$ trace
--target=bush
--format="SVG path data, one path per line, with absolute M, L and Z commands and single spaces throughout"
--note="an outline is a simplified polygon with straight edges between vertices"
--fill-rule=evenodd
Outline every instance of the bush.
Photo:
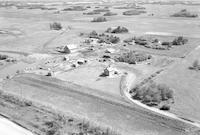
M 91 31 L 93 32 L 89 33 L 89 38 L 98 38 L 99 37 L 97 32 L 95 31 Z
M 146 11 L 140 10 L 130 10 L 123 12 L 123 15 L 131 16 L 132 15 L 139 15 L 145 13 L 146 13 Z
M 98 18 L 94 18 L 91 22 L 106 22 L 108 20 L 104 17 L 96 17 Z
M 72 7 L 71 7 L 63 9 L 63 11 L 84 11 L 88 9 L 82 6 L 74 6 Z
M 128 33 L 128 29 L 124 27 L 118 26 L 117 28 L 111 29 L 113 28 L 109 28 L 105 31 L 108 33 Z
M 162 42 L 162 45 L 165 46 L 171 46 L 171 42 Z
M 186 9 L 184 9 L 170 16 L 173 17 L 185 17 L 194 18 L 198 17 L 198 15 L 193 13 L 188 12 Z
M 180 36 L 176 38 L 172 41 L 173 46 L 174 45 L 183 45 L 187 43 L 188 41 L 189 40 L 181 36 Z
M 168 104 L 163 105 L 160 109 L 161 110 L 167 111 L 170 110 L 170 105 Z
M 117 15 L 117 13 L 109 12 L 106 13 L 102 16 L 113 16 Z
M 60 23 L 56 22 L 50 24 L 50 29 L 53 30 L 58 30 L 62 29 L 62 27 Z
M 6 55 L 1 55 L 0 53 L 0 60 L 4 60 L 8 58 L 8 56 Z

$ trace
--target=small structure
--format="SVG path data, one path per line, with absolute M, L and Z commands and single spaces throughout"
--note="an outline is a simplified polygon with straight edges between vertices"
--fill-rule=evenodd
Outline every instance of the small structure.
M 101 77 L 105 77 L 110 75 L 108 68 L 105 68 L 104 71 L 100 76 Z
M 67 45 L 65 46 L 57 47 L 56 50 L 57 51 L 61 53 L 70 54 L 71 52 Z
M 115 77 L 117 76 L 115 75 L 119 75 L 119 71 L 115 68 L 108 66 L 109 67 L 105 68 L 103 72 L 100 76 L 101 77 L 112 77 L 110 78 Z

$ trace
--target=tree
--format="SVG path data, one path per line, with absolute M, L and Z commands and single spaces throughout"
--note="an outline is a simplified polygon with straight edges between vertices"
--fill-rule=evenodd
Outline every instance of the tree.
M 50 29 L 53 30 L 58 30 L 62 29 L 62 27 L 60 23 L 56 22 L 50 24 Z

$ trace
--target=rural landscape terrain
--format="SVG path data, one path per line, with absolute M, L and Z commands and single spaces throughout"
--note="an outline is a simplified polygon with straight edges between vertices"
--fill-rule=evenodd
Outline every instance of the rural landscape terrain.
M 0 135 L 91 135 L 200 135 L 200 1 L 196 0 L 115 0 L 102 0 L 98 1 L 92 0 L 40 0 L 16 0 L 0 1 Z

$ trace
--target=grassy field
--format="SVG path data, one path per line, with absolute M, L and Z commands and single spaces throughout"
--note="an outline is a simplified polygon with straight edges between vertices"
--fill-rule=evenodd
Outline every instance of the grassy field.
M 200 119 L 199 115 L 200 109 L 198 105 L 200 102 L 199 98 L 200 92 L 199 94 L 200 88 L 200 82 L 199 84 L 200 77 L 200 73 L 197 71 L 190 70 L 189 68 L 196 59 L 199 59 L 200 55 L 200 50 L 196 49 L 185 58 L 187 59 L 180 60 L 173 66 L 162 74 L 158 76 L 155 80 L 160 83 L 164 83 L 173 88 L 175 93 L 175 103 L 172 107 L 171 112 L 172 112 L 179 115 L 183 117 L 186 117 L 194 120 L 199 121 Z

